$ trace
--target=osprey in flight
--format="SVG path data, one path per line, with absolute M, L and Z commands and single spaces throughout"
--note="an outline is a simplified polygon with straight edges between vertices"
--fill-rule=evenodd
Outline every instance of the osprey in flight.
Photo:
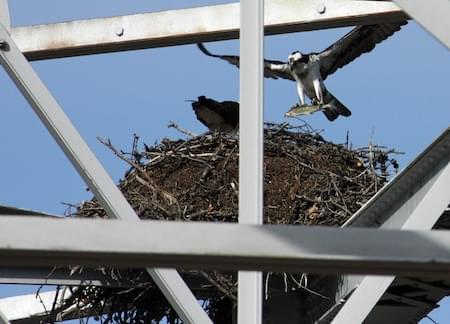
M 207 98 L 204 96 L 199 96 L 197 101 L 192 101 L 192 107 L 198 120 L 206 126 L 211 132 L 230 132 L 238 129 L 239 123 L 239 103 L 232 101 L 225 101 L 219 102 L 213 99 Z
M 275 61 L 271 60 L 264 60 L 264 75 L 269 78 L 276 79 L 281 78 L 291 80 L 296 82 L 299 99 L 302 106 L 305 105 L 305 95 L 311 99 L 312 104 L 317 105 L 322 105 L 326 109 L 322 109 L 328 120 L 333 121 L 340 115 L 347 116 L 351 116 L 351 111 L 347 108 L 326 89 L 323 81 L 338 69 L 346 65 L 364 53 L 370 52 L 378 44 L 392 35 L 408 22 L 405 21 L 392 23 L 384 23 L 373 25 L 358 26 L 320 53 L 314 53 L 304 54 L 298 51 L 291 53 L 288 57 L 288 62 Z M 203 44 L 198 44 L 199 49 L 206 55 L 222 59 L 238 67 L 239 67 L 239 56 L 225 55 L 216 55 L 209 52 Z

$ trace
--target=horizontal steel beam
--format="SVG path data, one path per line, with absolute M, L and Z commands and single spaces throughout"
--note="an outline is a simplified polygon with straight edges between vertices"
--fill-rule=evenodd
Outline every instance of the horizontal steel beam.
M 84 268 L 72 273 L 70 269 L 66 267 L 53 268 L 49 267 L 45 268 L 40 267 L 36 268 L 27 268 L 9 267 L 7 268 L 0 268 L 0 284 L 15 284 L 38 285 L 55 285 L 78 286 L 87 286 L 120 287 L 134 287 L 133 283 L 125 278 L 121 278 L 120 280 L 115 280 L 110 277 L 92 269 Z
M 12 37 L 29 60 L 45 59 L 149 48 L 239 38 L 239 3 L 228 4 L 113 17 L 83 20 L 23 27 L 12 28 Z M 385 1 L 339 0 L 305 0 L 299 1 L 265 0 L 265 33 L 269 35 L 318 29 L 377 23 L 381 21 L 406 19 L 407 17 L 395 4 Z
M 54 219 L 38 219 L 25 217 L 0 217 L 0 266 L 40 266 L 78 264 L 87 266 L 142 267 L 151 266 L 185 268 L 307 272 L 312 273 L 348 273 L 391 274 L 409 276 L 446 276 L 450 270 L 450 235 L 444 231 L 425 232 L 421 231 L 377 230 L 357 228 L 347 228 L 343 229 L 294 226 L 266 226 L 231 224 L 193 223 L 141 221 L 143 222 L 75 219 L 60 220 Z
M 10 206 L 0 205 L 0 217 L 3 215 L 24 215 L 35 216 L 56 217 L 63 217 L 61 216 L 44 212 L 26 209 L 14 207 Z

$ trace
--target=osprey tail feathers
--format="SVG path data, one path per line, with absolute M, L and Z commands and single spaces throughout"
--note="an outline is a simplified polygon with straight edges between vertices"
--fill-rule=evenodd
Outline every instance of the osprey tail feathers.
M 332 121 L 334 120 L 340 115 L 347 117 L 351 115 L 351 111 L 335 97 L 329 92 L 327 91 L 325 95 L 324 102 L 332 107 L 326 108 L 323 112 L 328 120 Z

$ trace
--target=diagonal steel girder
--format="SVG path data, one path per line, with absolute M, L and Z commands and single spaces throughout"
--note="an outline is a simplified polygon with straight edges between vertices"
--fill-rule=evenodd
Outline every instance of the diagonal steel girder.
M 379 227 L 383 229 L 430 230 L 450 203 L 450 161 L 450 128 L 447 128 L 442 134 L 399 174 L 372 198 L 356 213 L 343 226 L 360 227 Z M 385 277 L 366 277 L 359 281 L 355 290 L 334 318 L 333 324 L 361 323 L 366 318 L 395 278 L 393 275 Z
M 38 116 L 64 152 L 70 161 L 104 208 L 110 218 L 139 221 L 139 218 L 80 135 L 54 98 L 35 72 L 10 36 L 6 28 L 0 22 L 0 62 L 6 71 L 32 107 Z M 183 321 L 187 323 L 211 323 L 211 321 L 200 306 L 192 293 L 177 272 L 171 269 L 149 269 L 147 271 Z
M 421 25 L 443 44 L 450 50 L 450 1 L 446 0 L 429 0 L 425 1 L 421 0 L 392 0 L 398 5 L 417 22 Z
M 450 186 L 450 163 L 447 166 L 425 184 L 422 191 L 411 196 L 408 202 L 401 206 L 397 212 L 380 228 L 384 229 L 393 227 L 388 221 L 399 222 L 402 217 L 405 212 L 409 214 L 403 224 L 399 227 L 404 230 L 430 230 L 442 214 L 450 202 L 450 193 L 448 189 Z M 356 289 L 351 295 L 333 320 L 332 324 L 341 324 L 362 323 L 394 280 L 396 276 L 368 276 L 363 278 Z

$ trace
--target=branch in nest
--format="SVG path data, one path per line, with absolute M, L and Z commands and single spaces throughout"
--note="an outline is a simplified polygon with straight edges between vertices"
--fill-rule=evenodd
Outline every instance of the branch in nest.
M 228 289 L 224 287 L 218 282 L 214 279 L 208 274 L 204 271 L 199 271 L 199 273 L 205 277 L 208 281 L 220 291 L 236 303 L 237 299 Z
M 106 140 L 100 137 L 96 137 L 100 142 L 107 147 L 118 157 L 136 169 L 145 178 L 145 185 L 159 195 L 169 202 L 170 205 L 177 205 L 179 210 L 179 205 L 177 199 L 172 195 L 168 192 L 160 188 L 150 177 L 143 167 L 137 163 L 129 159 L 122 153 L 113 146 L 110 140 Z
M 169 128 L 173 128 L 177 130 L 181 133 L 193 138 L 198 136 L 197 134 L 190 132 L 190 131 L 183 128 L 182 128 L 178 125 L 172 121 L 170 121 L 167 127 Z

